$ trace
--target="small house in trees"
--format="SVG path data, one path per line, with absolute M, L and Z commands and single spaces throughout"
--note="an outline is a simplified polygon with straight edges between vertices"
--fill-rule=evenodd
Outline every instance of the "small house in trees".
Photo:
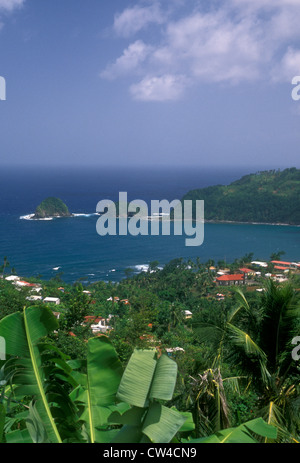
M 234 285 L 240 285 L 245 283 L 245 278 L 244 274 L 231 274 L 229 275 L 222 275 L 216 278 L 216 281 L 217 285 L 225 286 Z

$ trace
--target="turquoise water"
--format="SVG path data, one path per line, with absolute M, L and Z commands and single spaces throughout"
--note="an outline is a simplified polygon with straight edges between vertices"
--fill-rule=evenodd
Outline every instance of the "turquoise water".
M 81 278 L 86 282 L 105 280 L 117 281 L 124 277 L 124 270 L 130 266 L 137 272 L 144 270 L 151 261 L 157 260 L 161 266 L 175 258 L 196 259 L 206 263 L 207 259 L 232 261 L 250 252 L 254 252 L 254 259 L 269 259 L 271 253 L 277 251 L 285 251 L 284 260 L 300 261 L 300 227 L 284 226 L 240 224 L 205 224 L 205 236 L 203 245 L 199 247 L 185 247 L 186 236 L 174 236 L 171 229 L 171 236 L 112 236 L 100 237 L 96 231 L 97 216 L 93 215 L 98 201 L 105 199 L 117 200 L 118 191 L 128 191 L 130 200 L 173 199 L 179 198 L 190 189 L 218 183 L 225 179 L 228 183 L 240 177 L 238 172 L 224 172 L 185 170 L 187 171 L 142 171 L 114 172 L 101 170 L 97 172 L 59 171 L 51 172 L 39 171 L 29 172 L 23 171 L 2 173 L 2 196 L 0 202 L 0 260 L 5 255 L 19 275 L 28 276 L 40 275 L 48 279 L 62 271 L 62 278 L 67 282 L 73 282 Z M 32 221 L 19 218 L 33 212 L 38 203 L 47 196 L 58 196 L 67 203 L 71 212 L 86 214 L 83 216 L 47 221 Z

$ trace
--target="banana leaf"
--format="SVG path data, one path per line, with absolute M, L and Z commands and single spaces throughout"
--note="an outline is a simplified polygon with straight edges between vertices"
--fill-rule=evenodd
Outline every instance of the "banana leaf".
M 104 337 L 93 338 L 88 341 L 87 368 L 87 374 L 78 376 L 82 383 L 72 392 L 71 397 L 82 411 L 78 419 L 85 424 L 85 429 L 91 443 L 107 443 L 111 441 L 117 431 L 108 429 L 108 418 L 114 410 L 116 403 L 116 395 L 123 371 L 123 369 L 115 350 L 108 338 Z
M 113 440 L 114 443 L 141 443 L 145 442 L 166 443 L 170 442 L 178 431 L 181 429 L 189 417 L 173 408 L 169 408 L 161 404 L 160 401 L 168 401 L 172 399 L 177 377 L 177 364 L 172 360 L 164 355 L 157 359 L 157 354 L 156 350 L 142 350 L 136 349 L 130 359 L 124 373 L 118 390 L 117 397 L 119 400 L 128 403 L 132 408 L 123 414 L 116 412 L 110 416 L 109 421 L 115 424 L 124 424 L 120 431 Z
M 52 414 L 50 405 L 47 398 L 45 377 L 40 352 L 38 346 L 38 342 L 44 337 L 58 327 L 58 322 L 48 307 L 33 307 L 29 308 L 24 308 L 23 313 L 18 312 L 8 316 L 0 321 L 0 334 L 6 341 L 6 355 L 16 357 L 10 364 L 10 368 L 14 368 L 14 373 L 10 381 L 15 385 L 14 392 L 16 398 L 21 398 L 25 396 L 30 396 L 35 398 L 36 402 L 36 408 L 45 427 L 49 441 L 55 443 L 61 443 L 62 441 Z M 26 441 L 27 435 L 24 431 L 23 436 Z
M 253 443 L 259 443 L 261 438 L 276 439 L 277 435 L 277 431 L 275 427 L 268 424 L 261 418 L 257 418 L 234 428 L 229 428 L 218 432 L 211 436 L 198 439 L 185 440 L 184 443 Z

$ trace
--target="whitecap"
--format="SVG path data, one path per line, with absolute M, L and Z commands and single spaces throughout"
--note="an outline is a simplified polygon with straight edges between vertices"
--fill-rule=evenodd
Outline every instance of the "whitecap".
M 145 264 L 141 265 L 135 265 L 134 268 L 138 271 L 147 272 L 149 268 L 149 265 Z
M 95 213 L 73 213 L 71 214 L 75 217 L 91 217 L 99 214 Z
M 30 215 L 21 216 L 20 219 L 23 220 L 32 220 L 32 219 L 34 216 L 34 214 L 28 214 Z
M 20 217 L 21 220 L 25 220 L 42 221 L 50 221 L 54 219 L 51 217 L 46 218 L 42 218 L 36 219 L 34 218 L 35 214 L 27 214 L 29 215 L 21 216 Z

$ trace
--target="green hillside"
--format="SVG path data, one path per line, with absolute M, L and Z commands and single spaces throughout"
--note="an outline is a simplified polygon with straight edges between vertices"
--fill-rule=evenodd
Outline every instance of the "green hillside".
M 72 215 L 69 211 L 67 206 L 63 203 L 63 201 L 57 198 L 50 197 L 42 201 L 42 202 L 36 209 L 34 218 L 39 219 L 51 217 L 69 217 Z
M 205 221 L 212 221 L 258 222 L 265 223 L 283 223 L 287 224 L 300 225 L 300 169 L 290 168 L 282 171 L 278 170 L 265 171 L 259 172 L 245 176 L 229 185 L 220 185 L 189 191 L 181 200 L 205 200 Z

